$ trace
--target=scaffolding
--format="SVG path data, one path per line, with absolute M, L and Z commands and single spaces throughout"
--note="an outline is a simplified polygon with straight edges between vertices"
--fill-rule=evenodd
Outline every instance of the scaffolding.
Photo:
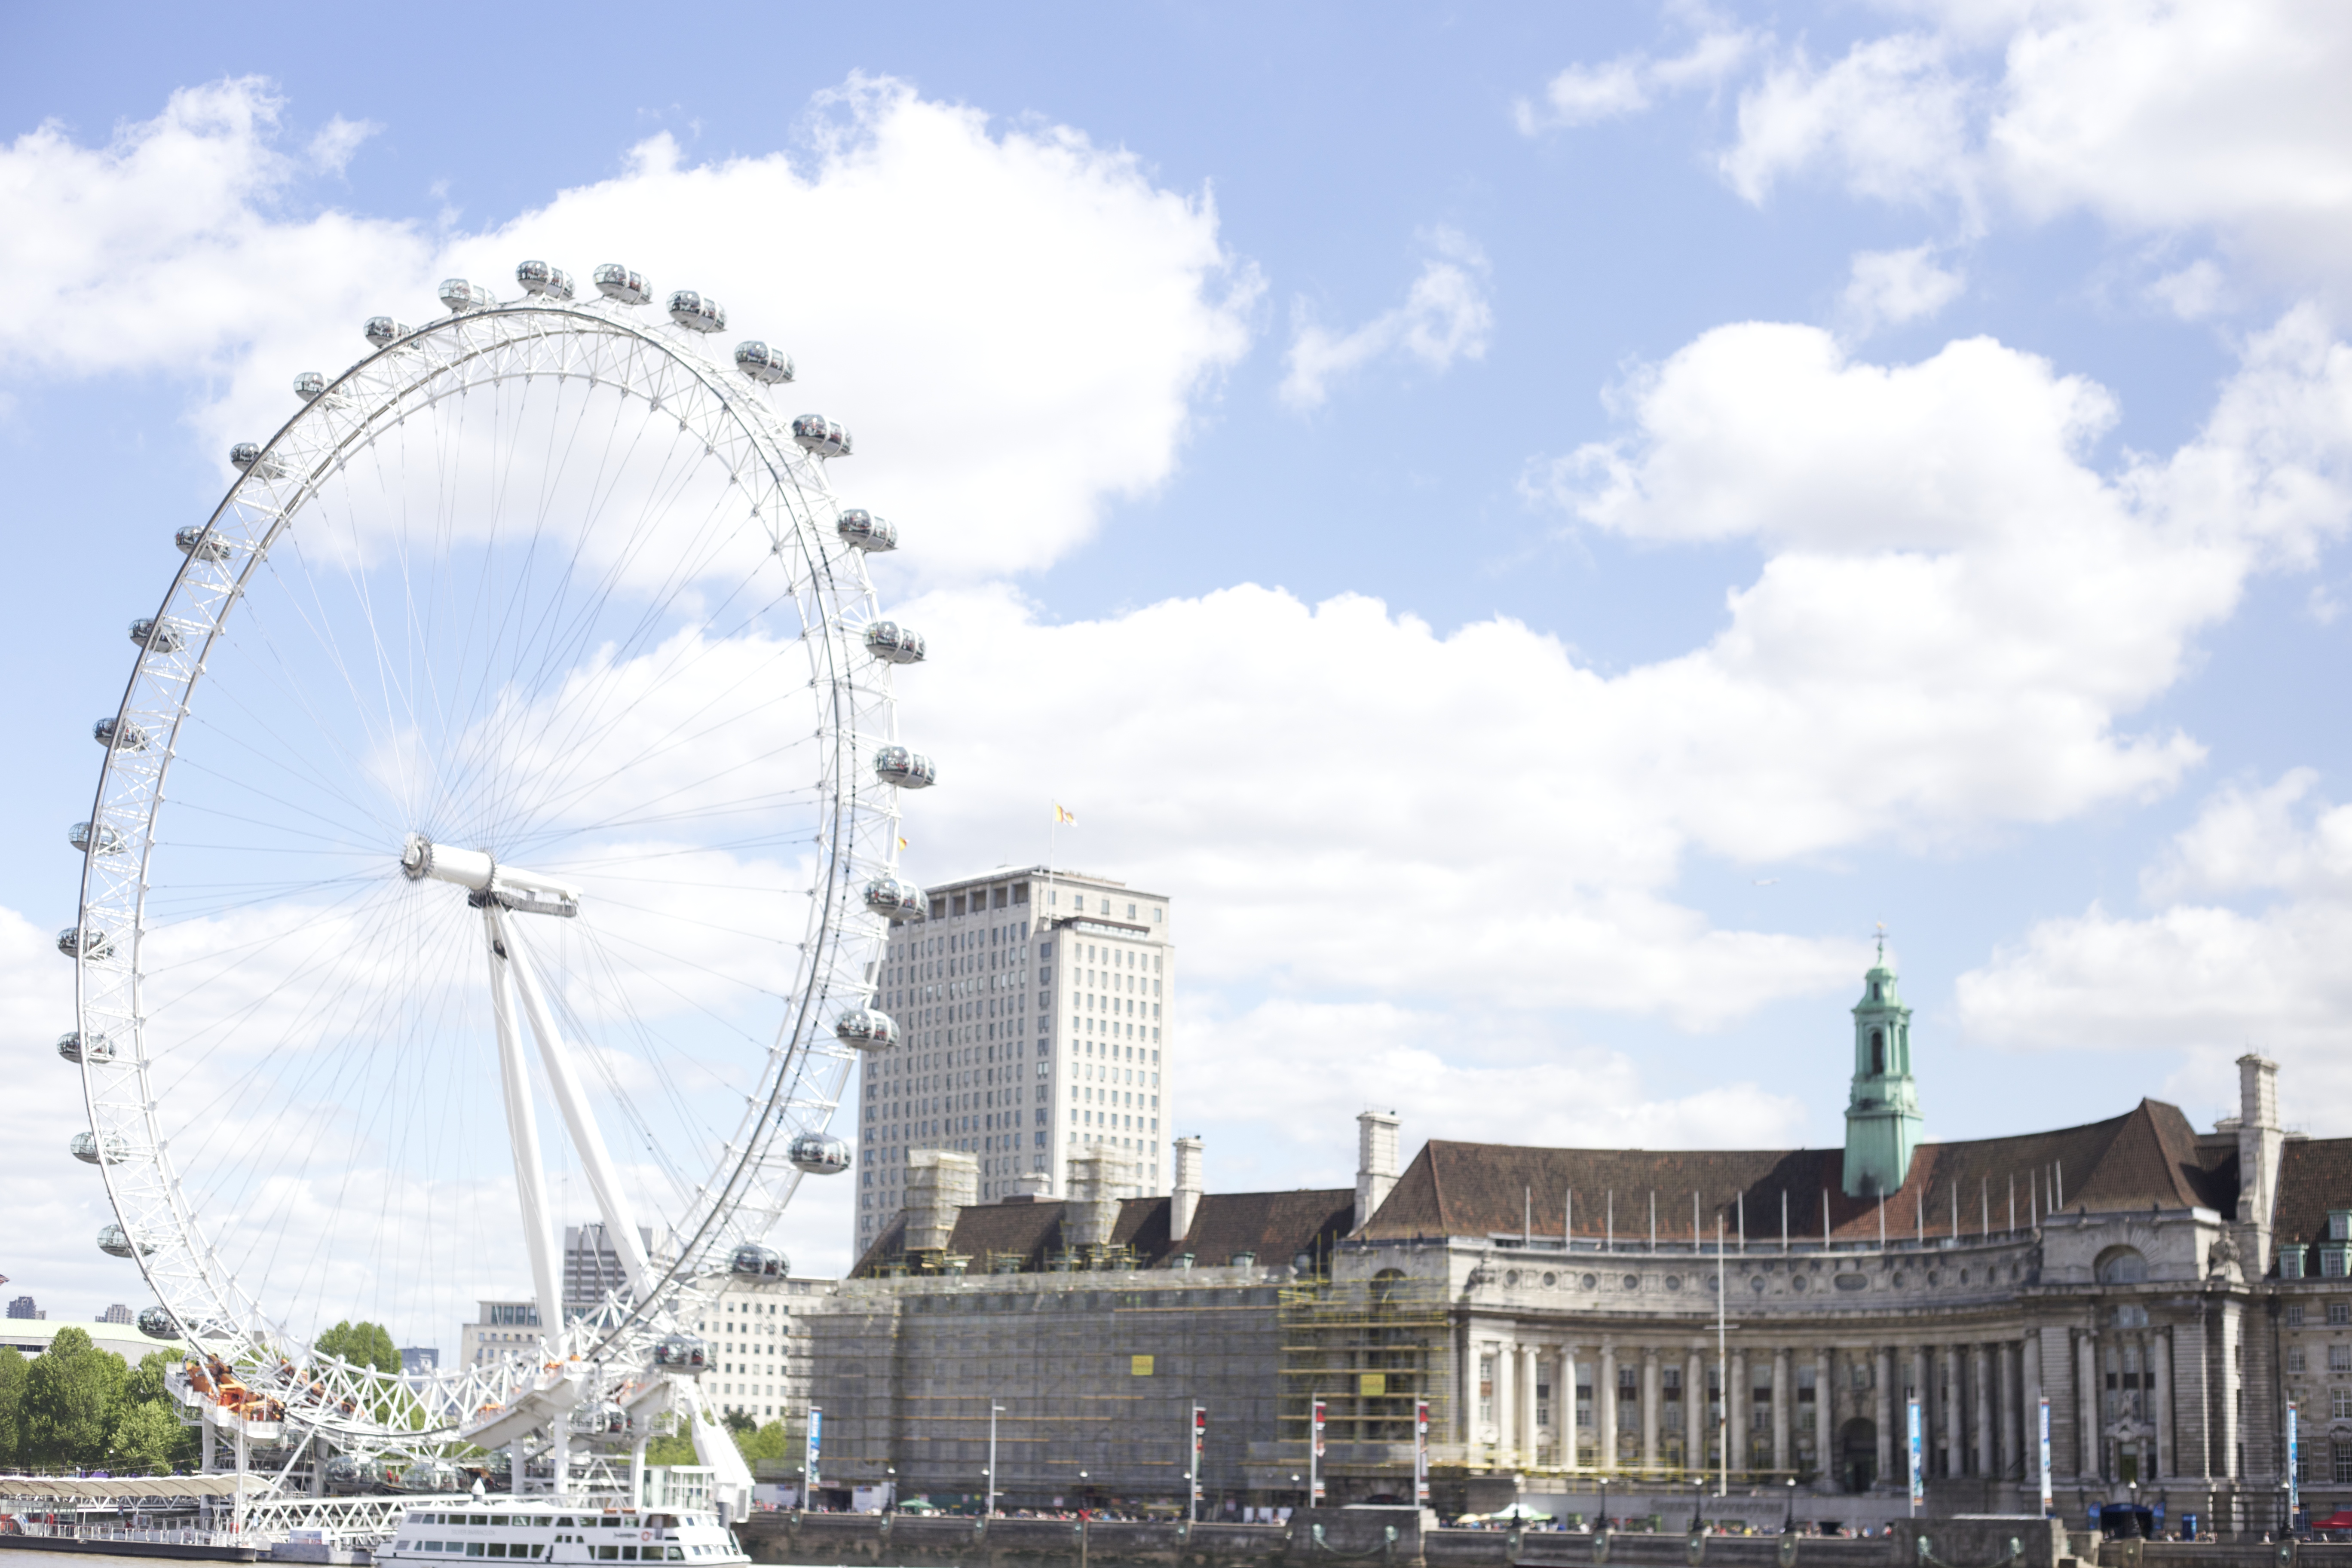
M 1325 1402 L 1326 1475 L 1391 1478 L 1406 1483 L 1393 1489 L 1411 1492 L 1416 1403 L 1426 1400 L 1433 1436 L 1451 1431 L 1454 1360 L 1452 1307 L 1443 1281 L 1391 1276 L 1369 1279 L 1313 1281 L 1285 1289 L 1279 1298 L 1280 1393 L 1276 1433 L 1283 1462 L 1303 1468 L 1309 1443 L 1312 1401 Z

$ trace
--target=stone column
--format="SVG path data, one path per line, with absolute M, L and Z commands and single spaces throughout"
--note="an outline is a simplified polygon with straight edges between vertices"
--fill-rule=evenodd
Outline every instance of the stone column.
M 1579 1431 L 1576 1424 L 1577 1404 L 1576 1394 L 1580 1348 L 1570 1344 L 1561 1347 L 1559 1375 L 1561 1381 L 1560 1404 L 1557 1418 L 1563 1468 L 1570 1472 L 1580 1470 Z
M 2021 1463 L 2021 1426 L 2016 1395 L 2018 1347 L 2014 1342 L 2000 1342 L 1996 1352 L 1998 1461 L 2003 1479 L 2021 1478 L 2025 1474 Z
M 1771 1392 L 1773 1468 L 1784 1472 L 1791 1468 L 1790 1436 L 1793 1392 L 1790 1350 L 1783 1347 L 1774 1350 L 1771 1370 Z
M 1685 1374 L 1685 1468 L 1692 1473 L 1704 1473 L 1707 1467 L 1706 1458 L 1707 1425 L 1706 1369 L 1701 1342 L 1694 1341 L 1687 1352 Z
M 1895 1400 L 1894 1352 L 1882 1346 L 1875 1354 L 1875 1461 L 1877 1484 L 1884 1486 L 1890 1482 L 1894 1472 Z
M 2153 1387 L 2149 1415 L 2156 1433 L 2155 1479 L 2173 1475 L 2178 1468 L 2177 1443 L 2172 1429 L 2172 1396 L 2170 1330 L 2158 1328 L 2148 1337 L 2147 1352 Z
M 2042 1365 L 2042 1333 L 2038 1327 L 2030 1327 L 2021 1347 L 2020 1416 L 2021 1477 L 2037 1489 L 2040 1477 L 2039 1428 L 2039 1405 L 2044 1390 Z
M 2101 1439 L 2101 1415 L 2098 1347 L 2095 1333 L 2083 1332 L 2076 1342 L 2077 1477 L 2086 1479 L 2104 1479 L 2104 1445 Z
M 1995 1402 L 1991 1373 L 1991 1359 L 1988 1345 L 1979 1343 L 1971 1347 L 1970 1358 L 1973 1405 L 1973 1460 L 1976 1474 L 1980 1478 L 1990 1478 L 1994 1473 L 1993 1415 Z
M 1726 1458 L 1731 1471 L 1737 1475 L 1748 1469 L 1748 1425 L 1752 1413 L 1752 1401 L 1745 1348 L 1734 1347 L 1730 1352 L 1731 1366 L 1727 1370 L 1724 1391 L 1726 1420 Z
M 1641 1389 L 1642 1404 L 1642 1467 L 1645 1472 L 1654 1474 L 1659 1464 L 1659 1419 L 1661 1405 L 1662 1384 L 1658 1349 L 1652 1344 L 1642 1347 Z
M 1532 1344 L 1523 1344 L 1518 1352 L 1520 1377 L 1519 1400 L 1517 1407 L 1519 1464 L 1532 1467 L 1538 1461 L 1536 1386 L 1538 1372 L 1538 1348 Z
M 1939 1352 L 1941 1376 L 1937 1390 L 1943 1403 L 1942 1415 L 1945 1474 L 1949 1477 L 1963 1474 L 1967 1466 L 1963 1421 L 1963 1364 L 1957 1347 L 1946 1345 Z
M 1612 1340 L 1604 1339 L 1601 1342 L 1595 1385 L 1595 1407 L 1597 1468 L 1605 1475 L 1616 1471 L 1617 1378 L 1616 1353 Z
M 1514 1387 L 1517 1359 L 1515 1341 L 1505 1339 L 1494 1342 L 1491 1347 L 1495 1364 L 1494 1430 L 1496 1464 L 1508 1468 L 1516 1462 L 1513 1451 L 1516 1432 Z
M 1830 1347 L 1818 1349 L 1815 1355 L 1816 1394 L 1815 1408 L 1815 1448 L 1817 1473 L 1824 1479 L 1837 1476 L 1838 1458 L 1832 1447 L 1834 1430 L 1834 1357 Z

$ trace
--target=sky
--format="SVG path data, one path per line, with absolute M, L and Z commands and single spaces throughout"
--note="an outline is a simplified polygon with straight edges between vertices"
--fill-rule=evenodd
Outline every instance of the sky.
M 1903 977 L 1929 1137 L 1975 1138 L 2113 1115 L 2152 1095 L 2206 1124 L 2234 1109 L 2234 1058 L 2273 1057 L 2293 1125 L 2350 1135 L 2352 796 L 2340 691 L 2352 603 L 2352 14 L 2327 5 L 1919 0 L 1816 6 L 918 6 L 809 15 L 714 4 L 684 26 L 593 5 L 536 24 L 443 30 L 383 7 L 118 8 L 104 49 L 63 11 L 16 16 L 0 69 L 0 441 L 13 472 L 0 511 L 27 591 L 5 622 L 14 761 L 0 784 L 18 847 L 0 861 L 0 1016 L 16 1092 L 0 1100 L 1 1273 L 61 1318 L 146 1296 L 90 1239 L 110 1216 L 94 1174 L 65 1155 L 80 1101 L 51 1043 L 69 1025 L 73 852 L 100 758 L 87 733 L 130 673 L 124 624 L 153 610 L 179 560 L 168 538 L 218 503 L 230 447 L 288 417 L 291 375 L 357 359 L 365 317 L 431 318 L 439 278 L 617 260 L 726 300 L 734 327 L 790 349 L 807 395 L 859 437 L 834 482 L 901 528 L 877 585 L 932 650 L 899 684 L 899 725 L 942 769 L 906 815 L 907 875 L 939 881 L 1044 856 L 1052 802 L 1076 812 L 1058 858 L 1168 894 L 1182 949 L 1177 1131 L 1202 1134 L 1214 1189 L 1349 1185 L 1360 1109 L 1398 1108 L 1404 1139 L 1749 1148 L 1840 1142 L 1854 1001 L 1880 925 Z M 780 1239 L 803 1273 L 845 1267 L 849 1184 L 806 1184 Z

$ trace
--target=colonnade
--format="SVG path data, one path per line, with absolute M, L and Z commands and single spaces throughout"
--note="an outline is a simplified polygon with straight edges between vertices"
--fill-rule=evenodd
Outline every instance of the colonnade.
M 1474 1326 L 1469 1347 L 1477 1397 L 1465 1403 L 1465 1439 L 1501 1467 L 1623 1475 L 1711 1472 L 1717 1468 L 1715 1399 L 1729 1391 L 1723 1428 L 1734 1474 L 1811 1472 L 1840 1486 L 1851 1485 L 1853 1456 L 1841 1451 L 1842 1432 L 1856 1417 L 1871 1423 L 1871 1478 L 1897 1485 L 1906 1471 L 1908 1399 L 1921 1402 L 1923 1462 L 1927 1475 L 2021 1479 L 2030 1473 L 2031 1411 L 2042 1390 L 2040 1338 L 1956 1339 L 1897 1345 L 1811 1341 L 1758 1345 L 1751 1331 L 1732 1339 L 1725 1369 L 1713 1335 L 1681 1335 L 1663 1340 L 1630 1335 L 1529 1337 L 1521 1328 L 1480 1334 Z M 2083 1393 L 2091 1429 L 2096 1430 L 2096 1369 L 2087 1361 L 2081 1374 L 2065 1381 Z M 1679 1432 L 1665 1426 L 1675 1405 Z

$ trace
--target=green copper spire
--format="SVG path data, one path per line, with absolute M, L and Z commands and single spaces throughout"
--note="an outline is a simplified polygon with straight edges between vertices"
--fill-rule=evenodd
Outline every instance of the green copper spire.
M 1911 1158 L 1924 1131 L 1911 1067 L 1909 1027 L 1911 1010 L 1900 1002 L 1895 973 L 1885 964 L 1882 926 L 1876 963 L 1865 974 L 1864 997 L 1854 1008 L 1854 1064 L 1849 1104 L 1843 1185 L 1848 1196 L 1874 1197 L 1899 1191 L 1906 1179 Z

